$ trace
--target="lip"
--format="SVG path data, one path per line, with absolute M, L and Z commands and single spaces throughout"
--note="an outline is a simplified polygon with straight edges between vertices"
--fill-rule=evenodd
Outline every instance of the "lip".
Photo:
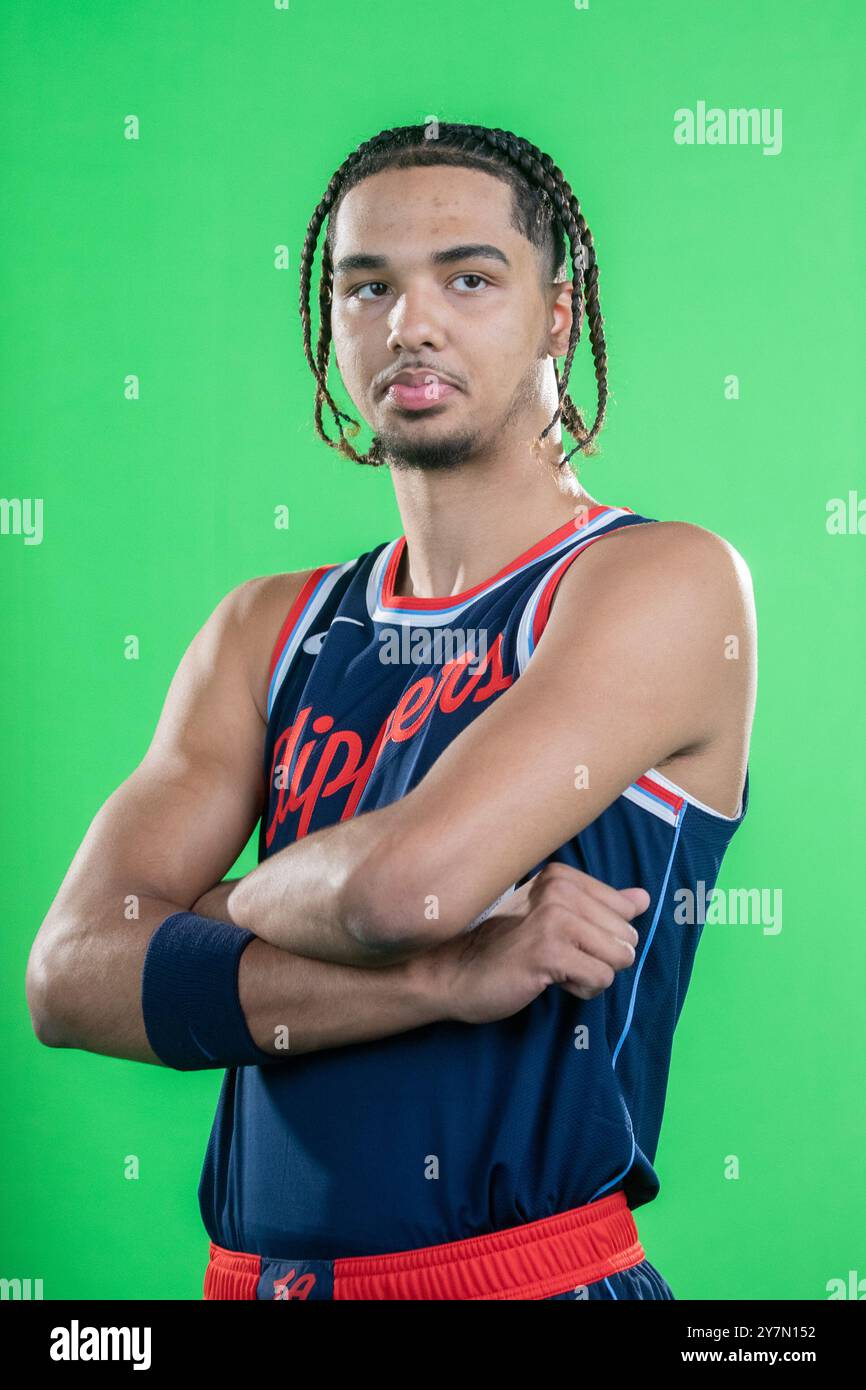
M 384 400 L 402 409 L 417 413 L 430 410 L 441 405 L 450 396 L 457 393 L 457 388 L 452 384 L 437 380 L 435 391 L 431 392 L 431 384 L 424 382 L 422 378 L 414 384 L 406 383 L 392 383 L 385 394 Z
M 382 389 L 382 394 L 386 394 L 393 385 L 405 384 L 415 386 L 428 384 L 428 378 L 433 377 L 443 386 L 449 386 L 455 389 L 459 389 L 455 381 L 447 375 L 434 368 L 423 368 L 403 369 L 389 376 Z
M 432 367 L 431 368 L 404 369 L 392 375 L 386 383 L 383 394 L 385 400 L 402 409 L 415 413 L 429 410 L 442 402 L 460 389 L 453 381 Z

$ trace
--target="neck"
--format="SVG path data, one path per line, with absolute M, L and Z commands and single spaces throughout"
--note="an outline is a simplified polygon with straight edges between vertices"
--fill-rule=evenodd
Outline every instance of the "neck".
M 559 476 L 526 450 L 512 456 L 473 460 L 453 471 L 390 469 L 407 543 L 395 584 L 395 593 L 402 597 L 444 597 L 460 593 L 491 577 L 533 544 L 574 518 L 581 507 L 593 505 L 595 501 L 581 486 L 567 465 Z M 561 445 L 556 444 L 556 458 L 562 457 Z

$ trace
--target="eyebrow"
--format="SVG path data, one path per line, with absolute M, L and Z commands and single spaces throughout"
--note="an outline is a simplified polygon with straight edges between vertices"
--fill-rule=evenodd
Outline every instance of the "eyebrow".
M 430 260 L 433 265 L 444 265 L 468 259 L 486 259 L 495 260 L 510 268 L 510 261 L 501 249 L 491 244 L 471 243 L 454 246 L 444 250 L 431 253 Z M 334 276 L 361 270 L 379 270 L 387 268 L 389 261 L 384 255 L 356 254 L 343 257 L 337 262 L 333 269 Z

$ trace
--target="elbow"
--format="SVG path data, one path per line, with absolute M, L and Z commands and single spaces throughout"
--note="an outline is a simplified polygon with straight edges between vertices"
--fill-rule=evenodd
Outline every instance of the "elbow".
M 365 863 L 348 885 L 348 907 L 345 918 L 349 931 L 361 944 L 377 954 L 404 955 L 423 951 L 459 932 L 463 923 L 454 916 L 452 909 L 455 905 L 441 892 L 433 874 L 426 870 L 424 860 L 403 847 L 397 854 L 392 850 L 380 854 Z
M 52 953 L 45 943 L 37 939 L 30 953 L 25 978 L 25 993 L 33 1031 L 39 1042 L 48 1047 L 56 1048 L 70 1046 L 58 1009 L 55 1003 L 55 972 L 52 961 Z
M 63 1045 L 56 1020 L 51 1011 L 47 986 L 47 982 L 40 973 L 35 972 L 28 967 L 25 986 L 27 1002 L 33 1031 L 38 1041 L 47 1047 L 58 1047 Z

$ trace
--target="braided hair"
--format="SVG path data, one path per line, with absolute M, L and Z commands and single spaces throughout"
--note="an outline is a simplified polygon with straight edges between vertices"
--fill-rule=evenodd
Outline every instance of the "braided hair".
M 563 467 L 576 452 L 595 453 L 593 443 L 603 424 L 608 396 L 606 347 L 598 295 L 598 271 L 592 237 L 572 189 L 550 157 L 524 139 L 504 130 L 454 123 L 439 123 L 431 139 L 424 124 L 386 129 L 360 145 L 334 173 L 308 225 L 301 256 L 300 279 L 300 311 L 306 360 L 316 380 L 315 426 L 318 437 L 357 463 L 377 466 L 386 463 L 376 434 L 367 455 L 359 455 L 348 440 L 358 434 L 361 425 L 337 407 L 327 384 L 331 339 L 331 305 L 333 289 L 332 245 L 337 211 L 345 194 L 364 179 L 381 170 L 433 164 L 447 164 L 479 169 L 508 182 L 513 190 L 515 226 L 538 248 L 548 247 L 553 280 L 563 277 L 567 234 L 572 265 L 572 324 L 562 375 L 553 362 L 558 394 L 558 408 L 539 438 L 539 445 L 560 418 L 578 444 L 560 462 Z M 597 385 L 598 408 L 591 430 L 567 393 L 568 380 L 581 329 L 585 303 Z M 319 334 L 314 358 L 312 350 L 310 295 L 313 260 L 321 227 L 327 216 L 328 224 L 322 247 L 322 265 L 319 286 Z M 325 432 L 322 415 L 327 402 L 340 436 L 335 440 Z

